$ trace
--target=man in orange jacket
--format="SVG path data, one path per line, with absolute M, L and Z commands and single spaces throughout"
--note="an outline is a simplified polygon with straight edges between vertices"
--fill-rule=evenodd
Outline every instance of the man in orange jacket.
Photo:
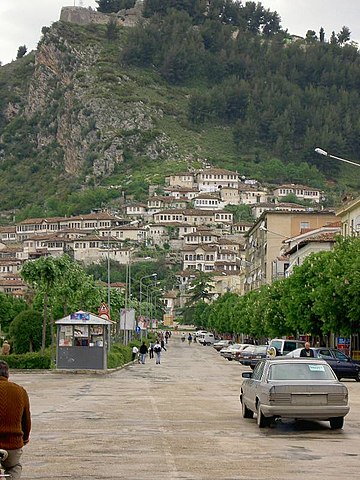
M 5 470 L 5 474 L 9 474 L 12 480 L 18 480 L 21 476 L 22 466 L 20 462 L 22 451 L 22 447 L 29 442 L 31 423 L 30 408 L 28 394 L 24 388 L 8 380 L 9 376 L 9 365 L 5 362 L 0 360 L 0 448 L 8 451 L 8 458 L 2 461 L 2 466 Z

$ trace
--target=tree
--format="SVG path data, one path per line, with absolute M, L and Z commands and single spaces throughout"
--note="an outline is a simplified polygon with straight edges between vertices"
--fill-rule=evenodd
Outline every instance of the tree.
M 23 46 L 19 46 L 17 53 L 16 59 L 19 59 L 23 57 L 27 52 L 27 48 L 24 44 Z
M 325 32 L 323 27 L 321 27 L 319 33 L 319 39 L 321 43 L 324 43 L 325 41 Z
M 118 38 L 119 34 L 119 29 L 118 24 L 116 18 L 112 17 L 111 17 L 108 22 L 106 28 L 106 37 L 111 43 L 111 41 L 115 41 Z
M 120 4 L 119 0 L 95 0 L 98 5 L 97 10 L 102 13 L 114 13 L 119 11 L 120 9 Z
M 337 45 L 338 44 L 338 40 L 336 35 L 334 31 L 333 30 L 330 38 L 330 44 L 335 45 Z
M 208 273 L 199 272 L 195 279 L 191 283 L 190 292 L 190 298 L 187 305 L 193 305 L 200 301 L 210 300 L 211 296 L 212 295 L 208 292 L 212 289 L 211 280 L 212 275 Z
M 42 336 L 41 331 L 42 321 L 42 317 L 40 313 L 33 310 L 25 310 L 17 315 L 11 323 L 9 331 L 13 347 L 13 353 L 20 354 L 38 351 L 42 346 Z M 46 344 L 48 344 L 50 337 L 48 333 L 46 339 Z
M 351 33 L 348 27 L 344 26 L 343 26 L 341 30 L 337 35 L 337 39 L 339 44 L 342 45 L 350 40 L 350 37 Z
M 21 273 L 22 278 L 28 283 L 39 293 L 43 296 L 43 314 L 42 337 L 41 348 L 43 353 L 46 346 L 46 342 L 48 319 L 49 296 L 54 285 L 59 275 L 59 271 L 55 259 L 52 257 L 43 257 L 33 262 L 26 262 L 22 268 Z
M 306 34 L 306 39 L 307 43 L 315 43 L 313 42 L 317 41 L 317 36 L 315 31 L 313 30 L 308 30 Z

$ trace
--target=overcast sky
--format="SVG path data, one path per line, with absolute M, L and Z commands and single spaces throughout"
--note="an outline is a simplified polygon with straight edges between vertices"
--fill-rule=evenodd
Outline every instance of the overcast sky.
M 61 7 L 68 5 L 79 5 L 96 7 L 95 0 L 0 0 L 0 61 L 4 64 L 9 62 L 16 58 L 17 50 L 20 45 L 26 45 L 29 51 L 35 48 L 40 38 L 42 26 L 50 26 L 52 22 L 59 20 Z M 330 37 L 332 31 L 339 32 L 344 25 L 350 28 L 351 34 L 351 39 L 360 43 L 360 0 L 263 0 L 261 2 L 265 8 L 278 12 L 282 20 L 282 28 L 287 28 L 290 33 L 304 37 L 308 29 L 318 31 L 322 25 L 325 30 L 326 38 Z

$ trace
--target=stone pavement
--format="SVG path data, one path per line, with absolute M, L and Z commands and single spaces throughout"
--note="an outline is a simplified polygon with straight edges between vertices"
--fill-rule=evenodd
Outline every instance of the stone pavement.
M 43 373 L 13 373 L 11 379 L 25 387 L 29 393 L 32 411 L 33 429 L 30 444 L 24 448 L 23 463 L 23 479 L 102 479 L 153 480 L 191 479 L 196 480 L 229 479 L 258 480 L 266 478 L 276 480 L 303 480 L 304 471 L 310 471 L 312 476 L 320 475 L 329 479 L 338 478 L 340 465 L 346 464 L 346 478 L 355 478 L 358 473 L 360 445 L 360 421 L 359 384 L 350 381 L 346 383 L 352 390 L 353 406 L 343 431 L 333 433 L 325 423 L 305 428 L 286 424 L 264 431 L 257 428 L 255 420 L 242 420 L 238 398 L 242 367 L 238 363 L 225 361 L 213 348 L 194 344 L 190 346 L 173 335 L 167 352 L 162 354 L 161 365 L 155 365 L 155 360 L 147 360 L 146 365 L 134 364 L 108 375 Z

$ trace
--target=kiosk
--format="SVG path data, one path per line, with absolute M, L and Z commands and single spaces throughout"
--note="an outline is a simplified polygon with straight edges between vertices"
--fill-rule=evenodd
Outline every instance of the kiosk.
M 56 369 L 107 369 L 107 355 L 109 346 L 110 332 L 110 328 L 113 322 L 88 312 L 79 311 L 69 315 L 55 322 L 57 327 Z

